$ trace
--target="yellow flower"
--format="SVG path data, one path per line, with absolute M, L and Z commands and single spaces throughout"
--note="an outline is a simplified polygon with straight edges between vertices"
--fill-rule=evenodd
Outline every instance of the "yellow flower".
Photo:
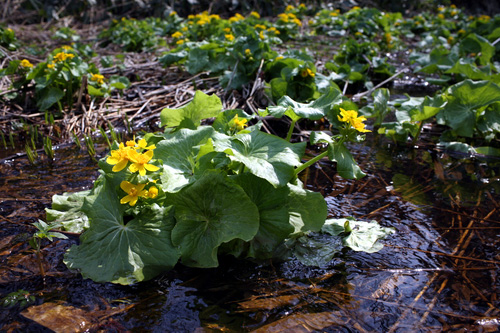
M 365 124 L 362 122 L 366 120 L 367 119 L 363 116 L 358 117 L 358 115 L 357 111 L 351 110 L 347 110 L 347 111 L 342 108 L 340 108 L 340 116 L 338 116 L 339 121 L 344 122 L 356 129 L 357 131 L 362 132 L 372 132 L 369 130 L 365 129 Z
M 391 43 L 393 39 L 391 34 L 389 33 L 385 33 L 384 37 L 387 44 L 390 44 Z
M 244 118 L 241 119 L 241 121 L 238 117 L 238 115 L 235 115 L 235 116 L 232 120 L 231 128 L 235 129 L 239 131 L 243 130 L 244 128 L 248 126 L 247 124 L 248 120 Z
M 181 31 L 185 31 L 184 32 L 188 30 L 188 28 L 189 27 L 185 26 L 181 28 Z
M 360 37 L 358 36 L 363 36 L 363 33 L 359 31 L 358 30 L 355 34 L 355 36 Z
M 235 37 L 233 36 L 235 35 L 229 34 L 225 34 L 225 38 L 230 41 L 233 41 Z
M 294 10 L 294 6 L 290 5 L 288 5 L 285 10 L 285 12 L 288 12 Z
M 441 13 L 437 15 L 439 19 L 444 19 L 445 18 L 443 14 L 441 14 Z
M 176 39 L 182 37 L 183 35 L 181 32 L 177 31 L 175 32 L 171 35 L 171 37 Z
M 297 18 L 294 18 L 293 21 L 297 26 L 302 26 L 302 25 L 301 21 Z
M 171 16 L 177 15 L 177 12 L 176 11 L 173 11 L 168 15 Z
M 311 76 L 309 77 L 314 77 L 315 75 L 315 73 L 311 70 L 308 68 L 306 68 L 301 70 L 300 75 L 305 78 L 306 77 Z
M 463 29 L 460 29 L 460 31 L 459 29 L 457 33 L 460 35 L 462 35 L 466 33 L 467 32 Z
M 66 60 L 66 59 L 70 59 L 74 58 L 75 55 L 70 53 L 60 52 L 56 54 L 53 59 L 54 59 L 55 62 L 62 62 Z
M 276 61 L 284 59 L 284 57 L 280 55 L 275 58 Z
M 246 50 L 245 48 L 245 55 L 247 56 L 251 55 L 251 50 L 247 48 Z
M 454 40 L 454 37 L 450 35 L 447 40 L 449 44 L 452 44 Z
M 63 45 L 62 48 L 63 49 L 69 51 L 67 50 L 72 50 L 72 47 L 67 45 Z
M 231 33 L 231 28 L 227 27 L 225 29 L 224 27 L 224 32 L 227 33 Z
M 241 14 L 237 13 L 236 14 L 228 20 L 232 23 L 242 20 L 244 20 L 244 18 Z
M 336 12 L 330 12 L 329 16 L 330 15 L 331 16 L 335 16 L 333 17 L 338 16 L 338 13 Z
M 156 186 L 151 186 L 148 190 L 145 196 L 148 198 L 154 199 L 155 198 L 158 196 L 158 188 L 154 187 Z
M 129 152 L 132 151 L 131 147 L 127 147 L 122 144 L 124 143 L 120 143 L 119 148 L 120 149 L 110 151 L 110 155 L 106 160 L 106 162 L 111 165 L 114 165 L 112 169 L 113 172 L 118 172 L 122 170 L 127 166 L 129 160 Z
M 56 66 L 55 65 L 54 63 L 49 63 L 48 65 L 47 63 L 47 68 L 52 69 Z
M 95 81 L 96 82 L 100 85 L 104 83 L 104 76 L 100 74 L 95 74 L 91 73 L 91 81 Z
M 260 19 L 260 14 L 254 11 L 253 10 L 250 14 L 250 16 L 252 16 L 256 18 L 256 19 Z
M 306 9 L 306 5 L 302 3 L 300 4 L 299 4 L 298 8 L 301 9 Z
M 264 30 L 260 31 L 259 35 L 260 39 L 265 39 Z
M 31 64 L 29 60 L 25 59 L 23 59 L 20 63 L 21 66 L 27 68 L 32 68 L 34 65 L 32 63 Z
M 134 150 L 130 150 L 128 155 L 130 160 L 132 163 L 128 169 L 133 173 L 138 172 L 142 176 L 146 175 L 146 170 L 153 172 L 159 170 L 159 167 L 148 163 L 153 157 L 153 151 L 149 150 L 142 154 Z
M 122 181 L 120 184 L 120 188 L 128 194 L 120 200 L 120 203 L 123 204 L 129 203 L 131 205 L 129 206 L 134 206 L 137 202 L 139 197 L 145 197 L 148 193 L 148 191 L 144 190 L 144 188 L 146 184 L 133 184 L 127 181 Z
M 265 30 L 266 28 L 266 26 L 261 24 L 257 24 L 253 27 L 256 29 L 260 29 Z
M 185 43 L 185 40 L 183 39 L 181 39 L 177 41 L 176 42 L 177 45 L 181 45 Z
M 289 18 L 287 14 L 285 13 L 280 13 L 282 14 L 278 14 L 279 20 L 280 20 L 286 23 L 289 22 Z

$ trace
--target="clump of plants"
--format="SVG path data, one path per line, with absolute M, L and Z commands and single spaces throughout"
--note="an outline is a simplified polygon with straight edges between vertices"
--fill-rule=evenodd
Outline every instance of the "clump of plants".
M 298 257 L 308 264 L 324 264 L 340 251 L 344 240 L 349 247 L 348 238 L 360 239 L 356 230 L 376 230 L 363 250 L 374 251 L 381 247 L 374 242 L 390 231 L 371 224 L 365 228 L 355 221 L 326 221 L 327 207 L 321 194 L 303 188 L 298 174 L 317 160 L 302 163 L 307 142 L 293 143 L 260 130 L 261 123 L 241 110 L 223 110 L 219 97 L 197 92 L 190 103 L 179 109 L 164 109 L 161 113 L 161 123 L 166 129 L 164 133 L 148 133 L 141 138 L 113 144 L 111 152 L 98 162 L 101 174 L 90 191 L 55 196 L 53 208 L 47 211 L 48 219 L 73 232 L 82 232 L 79 245 L 73 245 L 64 257 L 67 266 L 96 281 L 128 284 L 152 278 L 162 272 L 173 268 L 178 262 L 191 267 L 217 267 L 220 255 L 232 255 L 239 258 L 270 259 L 284 253 Z M 309 104 L 302 104 L 287 98 L 271 109 L 261 111 L 279 117 L 286 115 L 295 119 L 324 117 L 327 113 L 338 125 L 338 133 L 332 137 L 323 133 L 312 134 L 312 144 L 322 142 L 326 150 L 320 157 L 326 156 L 335 161 L 342 176 L 350 178 L 358 178 L 364 175 L 345 146 L 345 142 L 362 139 L 359 134 L 370 131 L 364 125 L 364 118 L 355 111 L 339 108 L 342 102 L 338 92 L 332 92 Z M 306 238 L 314 238 L 314 232 L 323 232 L 339 237 L 335 247 L 315 257 Z M 201 124 L 205 118 L 216 118 L 211 126 Z
M 54 50 L 48 55 L 47 60 L 34 65 L 27 59 L 10 61 L 8 66 L 0 72 L 0 76 L 10 76 L 12 80 L 12 87 L 17 91 L 7 97 L 11 99 L 25 100 L 27 94 L 34 94 L 37 110 L 44 111 L 56 106 L 61 111 L 66 107 L 72 108 L 75 98 L 78 94 L 86 77 L 88 93 L 93 97 L 109 95 L 115 89 L 125 89 L 129 83 L 126 78 L 117 76 L 107 79 L 101 74 L 93 63 L 87 62 L 72 46 L 64 46 Z

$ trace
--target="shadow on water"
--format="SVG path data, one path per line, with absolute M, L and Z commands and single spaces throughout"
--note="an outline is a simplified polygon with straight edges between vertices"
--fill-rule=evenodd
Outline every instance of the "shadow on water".
M 56 161 L 50 166 L 45 162 L 31 167 L 23 156 L 4 161 L 0 166 L 0 297 L 17 300 L 0 311 L 0 331 L 123 331 L 139 329 L 146 332 L 275 331 L 295 331 L 352 332 L 375 331 L 391 332 L 441 330 L 479 330 L 490 331 L 498 329 L 499 256 L 497 250 L 500 231 L 499 206 L 499 162 L 457 157 L 432 150 L 394 148 L 387 142 L 375 138 L 350 148 L 367 176 L 359 181 L 341 179 L 330 162 L 322 162 L 310 169 L 306 182 L 308 188 L 322 192 L 328 204 L 330 218 L 352 216 L 362 220 L 375 220 L 384 226 L 393 226 L 397 231 L 383 242 L 387 245 L 379 252 L 371 254 L 346 250 L 325 267 L 306 267 L 297 261 L 256 263 L 221 257 L 218 269 L 197 269 L 180 266 L 153 280 L 132 286 L 95 283 L 67 270 L 62 261 L 65 249 L 77 241 L 77 235 L 69 235 L 69 239 L 44 244 L 42 252 L 46 277 L 41 277 L 34 252 L 27 241 L 34 231 L 30 224 L 45 217 L 44 208 L 50 207 L 52 194 L 88 189 L 98 174 L 96 163 L 76 148 L 62 148 L 56 151 Z

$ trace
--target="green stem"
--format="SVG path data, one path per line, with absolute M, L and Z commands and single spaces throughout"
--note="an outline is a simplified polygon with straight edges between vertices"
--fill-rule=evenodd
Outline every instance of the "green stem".
M 286 141 L 290 142 L 291 140 L 291 139 L 295 125 L 297 121 L 298 120 L 292 120 L 292 122 L 289 129 L 286 139 Z
M 419 137 L 423 127 L 424 121 L 420 121 L 420 122 L 417 134 L 413 139 L 412 142 L 413 145 L 415 145 Z
M 309 167 L 320 160 L 328 154 L 328 149 L 323 152 L 315 157 L 311 159 L 297 168 L 295 170 L 295 176 L 296 176 L 305 169 Z

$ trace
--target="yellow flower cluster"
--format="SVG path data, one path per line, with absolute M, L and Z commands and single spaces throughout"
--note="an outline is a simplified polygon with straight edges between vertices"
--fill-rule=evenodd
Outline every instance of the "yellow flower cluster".
M 53 59 L 55 63 L 56 62 L 63 62 L 67 59 L 71 59 L 75 57 L 75 55 L 70 53 L 62 52 L 60 52 L 56 54 Z
M 192 21 L 191 24 L 196 23 L 194 24 L 203 25 L 208 24 L 212 22 L 214 20 L 220 20 L 220 16 L 215 14 L 209 15 L 207 11 L 205 11 L 201 13 L 196 15 L 190 15 L 189 14 L 188 19 Z
M 344 122 L 348 125 L 351 126 L 358 131 L 363 133 L 366 132 L 372 132 L 369 130 L 365 129 L 365 124 L 362 122 L 366 120 L 367 119 L 363 116 L 358 117 L 358 113 L 356 111 L 352 110 L 347 110 L 347 111 L 342 108 L 340 108 L 340 116 L 338 116 L 339 121 Z
M 182 32 L 177 31 L 175 32 L 171 35 L 172 38 L 177 39 L 182 37 L 183 36 Z
M 267 29 L 268 32 L 273 33 L 277 35 L 280 34 L 280 31 L 278 30 L 274 27 L 271 27 Z
M 225 38 L 230 41 L 233 41 L 235 39 L 234 35 L 230 34 L 225 34 Z
M 257 30 L 258 29 L 262 30 L 266 30 L 267 29 L 265 25 L 259 24 L 257 24 L 253 27 Z
M 153 145 L 148 146 L 145 139 L 140 139 L 137 143 L 135 139 L 126 142 L 125 144 L 121 143 L 119 144 L 119 148 L 111 151 L 106 161 L 108 164 L 113 165 L 112 171 L 117 172 L 121 171 L 129 165 L 128 170 L 133 173 L 138 172 L 140 176 L 145 176 L 147 171 L 155 172 L 161 169 L 157 166 L 149 163 L 153 157 L 153 151 L 156 147 Z M 151 186 L 148 190 L 144 189 L 147 184 L 133 184 L 127 181 L 121 181 L 120 188 L 128 194 L 120 200 L 121 204 L 129 203 L 133 207 L 137 202 L 139 197 L 148 198 L 155 198 L 158 194 L 158 190 L 155 186 Z M 142 153 L 145 149 L 147 152 Z
M 32 68 L 34 65 L 32 63 L 31 64 L 29 60 L 25 59 L 23 59 L 20 63 L 21 66 L 25 68 Z
M 229 18 L 229 22 L 232 23 L 237 22 L 243 20 L 244 20 L 244 16 L 240 15 L 242 14 L 236 13 L 233 17 Z
M 292 13 L 280 13 L 282 14 L 278 14 L 278 21 L 280 21 L 284 23 L 290 23 L 290 22 L 295 24 L 298 26 L 302 26 L 302 24 L 300 20 Z

